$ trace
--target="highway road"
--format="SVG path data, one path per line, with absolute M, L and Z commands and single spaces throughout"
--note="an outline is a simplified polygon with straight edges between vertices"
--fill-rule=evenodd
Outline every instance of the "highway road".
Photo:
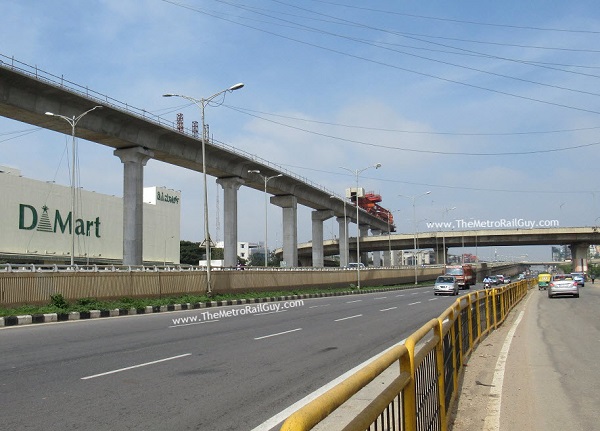
M 406 337 L 448 307 L 457 297 L 433 296 L 432 286 L 412 289 L 367 294 L 308 299 L 298 303 L 286 302 L 255 304 L 156 314 L 0 328 L 0 419 L 3 429 L 38 430 L 52 429 L 60 425 L 60 429 L 123 429 L 234 430 L 269 429 L 264 422 L 320 387 Z

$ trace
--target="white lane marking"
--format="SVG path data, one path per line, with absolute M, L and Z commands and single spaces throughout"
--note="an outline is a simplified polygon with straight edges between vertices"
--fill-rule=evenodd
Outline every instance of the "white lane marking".
M 440 299 L 438 298 L 431 298 L 427 301 L 434 301 Z
M 387 299 L 387 297 L 375 297 L 377 298 L 372 298 L 376 300 L 381 299 Z
M 325 304 L 321 305 L 317 305 L 311 306 L 308 308 L 312 308 L 325 307 L 329 306 L 332 304 Z
M 277 311 L 273 311 L 258 313 L 252 314 L 252 316 L 258 316 L 272 314 L 279 313 L 287 311 L 288 310 L 275 310 Z
M 410 305 L 414 305 L 419 304 L 422 302 L 420 301 L 416 302 L 407 304 Z
M 170 328 L 181 327 L 195 325 L 207 323 L 212 323 L 221 321 L 218 319 L 214 319 L 216 320 L 210 320 L 199 322 L 195 322 L 191 323 L 183 324 L 172 325 L 167 328 Z
M 114 370 L 102 373 L 81 378 L 81 380 L 85 380 L 103 376 L 112 374 L 128 370 L 146 366 L 167 361 L 184 357 L 192 355 L 191 353 L 186 353 L 188 354 L 184 354 L 171 357 L 158 360 L 145 363 L 132 366 Z
M 404 339 L 380 353 L 367 360 L 328 383 L 300 400 L 264 422 L 250 431 L 269 431 L 282 422 L 287 419 L 290 415 L 340 383 L 360 370 L 366 365 L 373 361 L 395 347 L 404 343 L 407 339 Z
M 347 301 L 346 303 L 351 303 L 360 302 L 363 300 L 355 300 L 351 301 Z
M 396 295 L 396 297 L 402 297 L 406 295 L 404 294 L 399 294 L 401 295 Z
M 387 311 L 397 309 L 397 307 L 390 307 L 392 308 L 388 308 L 380 310 L 378 311 L 384 312 L 382 311 Z
M 334 322 L 335 322 L 351 319 L 358 317 L 362 317 L 364 315 L 360 314 L 358 315 L 356 315 L 347 317 L 334 320 Z
M 302 328 L 297 328 L 292 330 L 281 332 L 268 335 L 259 337 L 255 337 L 254 340 L 259 340 L 276 336 L 290 333 L 302 330 Z
M 497 360 L 494 376 L 491 385 L 489 399 L 487 407 L 488 414 L 485 419 L 483 429 L 487 431 L 498 431 L 500 428 L 500 418 L 503 381 L 508 353 L 517 328 L 525 312 L 521 311 L 512 326 L 507 335 Z M 527 303 L 532 296 L 527 299 L 524 307 L 526 307 Z
M 411 295 L 417 295 L 421 293 L 422 292 L 415 292 L 411 293 Z

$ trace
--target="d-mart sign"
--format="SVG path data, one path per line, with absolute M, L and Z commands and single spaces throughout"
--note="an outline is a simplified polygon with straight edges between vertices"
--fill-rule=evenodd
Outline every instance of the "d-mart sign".
M 34 206 L 25 204 L 19 204 L 19 230 L 36 230 L 41 232 L 58 233 L 58 232 L 71 234 L 73 227 L 71 211 L 65 218 L 57 208 L 52 219 L 48 211 L 49 209 L 45 204 L 42 208 L 42 213 L 39 217 L 38 212 Z M 74 225 L 74 231 L 75 235 L 88 236 L 94 235 L 96 238 L 100 238 L 100 225 L 101 227 L 100 216 L 90 220 L 76 219 Z

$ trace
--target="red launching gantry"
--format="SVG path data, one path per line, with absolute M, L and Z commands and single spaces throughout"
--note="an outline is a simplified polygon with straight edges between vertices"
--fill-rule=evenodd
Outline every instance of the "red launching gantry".
M 378 203 L 382 201 L 381 195 L 377 194 L 373 192 L 368 192 L 363 195 L 365 196 L 358 197 L 358 203 L 359 207 L 363 209 L 369 213 L 379 218 L 389 224 L 393 233 L 395 230 L 395 226 L 393 226 L 393 214 L 388 210 L 380 206 Z M 357 194 L 353 193 L 350 198 L 352 202 L 356 203 L 356 195 Z

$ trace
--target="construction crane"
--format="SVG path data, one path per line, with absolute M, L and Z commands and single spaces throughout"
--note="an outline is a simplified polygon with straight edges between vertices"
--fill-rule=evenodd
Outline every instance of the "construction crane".
M 369 213 L 379 218 L 384 221 L 390 225 L 392 231 L 395 231 L 395 226 L 393 226 L 393 216 L 392 212 L 386 209 L 379 205 L 382 200 L 381 195 L 377 194 L 373 192 L 368 192 L 361 196 L 358 197 L 358 203 L 359 207 L 363 209 Z M 352 193 L 350 198 L 352 202 L 356 205 L 356 193 Z

